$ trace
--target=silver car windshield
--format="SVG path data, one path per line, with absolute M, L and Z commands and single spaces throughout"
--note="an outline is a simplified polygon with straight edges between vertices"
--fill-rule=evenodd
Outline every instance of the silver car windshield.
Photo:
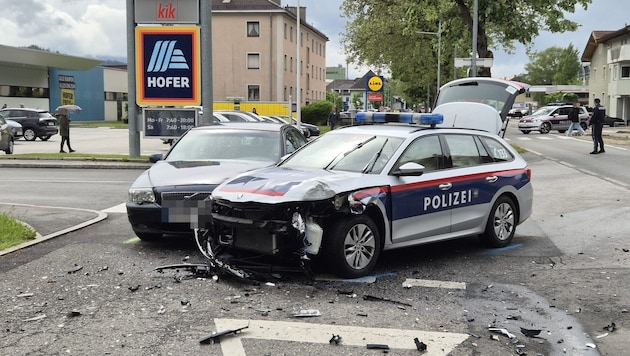
M 170 151 L 165 159 L 166 161 L 227 160 L 248 160 L 276 162 L 280 159 L 280 145 L 279 132 L 273 132 L 249 130 L 192 130 L 183 136 Z
M 282 163 L 281 166 L 299 168 L 314 168 L 355 172 L 363 172 L 376 174 L 380 173 L 389 159 L 402 143 L 404 139 L 397 137 L 384 136 L 365 134 L 338 134 L 329 132 L 301 149 Z

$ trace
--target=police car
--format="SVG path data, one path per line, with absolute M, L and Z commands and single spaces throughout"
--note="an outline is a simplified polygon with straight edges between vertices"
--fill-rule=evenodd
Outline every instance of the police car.
M 253 253 L 291 261 L 310 273 L 309 261 L 320 259 L 337 274 L 349 278 L 365 276 L 373 270 L 382 251 L 477 235 L 487 246 L 502 247 L 511 243 L 517 226 L 530 216 L 532 208 L 531 172 L 525 160 L 497 134 L 502 122 L 501 109 L 478 101 L 462 101 L 458 94 L 452 102 L 445 101 L 430 114 L 361 113 L 356 120 L 364 124 L 330 131 L 303 147 L 276 166 L 248 172 L 226 181 L 215 189 L 209 202 L 210 223 L 194 232 L 200 250 L 213 264 L 245 278 L 249 272 L 239 266 L 239 258 Z M 511 83 L 497 81 L 512 98 L 517 95 Z M 513 103 L 504 100 L 506 114 Z M 376 124 L 397 120 L 404 124 Z

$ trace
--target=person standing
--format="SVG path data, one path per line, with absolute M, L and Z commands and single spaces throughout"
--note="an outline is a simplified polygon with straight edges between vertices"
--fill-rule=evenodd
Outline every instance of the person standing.
M 330 125 L 331 130 L 334 130 L 339 122 L 340 116 L 340 114 L 335 105 L 334 107 L 333 105 L 332 110 L 329 115 L 328 121 L 329 127 Z
M 64 149 L 64 144 L 67 144 L 68 150 L 71 153 L 76 151 L 71 148 L 69 130 L 70 132 L 70 119 L 66 110 L 60 110 L 57 116 L 59 123 L 59 131 L 61 138 L 60 153 L 67 153 Z
M 594 146 L 594 150 L 589 154 L 599 154 L 605 152 L 603 140 L 602 135 L 603 126 L 605 118 L 605 107 L 600 104 L 600 99 L 594 99 L 595 107 L 591 116 L 590 121 L 590 125 L 592 125 L 592 135 Z
M 580 124 L 580 116 L 579 118 L 580 110 L 580 105 L 577 101 L 571 109 L 568 115 L 568 119 L 570 120 L 570 124 L 568 129 L 567 136 L 572 136 L 572 131 L 573 133 L 574 128 L 577 128 L 580 136 L 584 135 L 585 133 L 583 129 Z
M 255 106 L 252 110 L 253 115 L 254 114 L 258 114 L 256 109 Z

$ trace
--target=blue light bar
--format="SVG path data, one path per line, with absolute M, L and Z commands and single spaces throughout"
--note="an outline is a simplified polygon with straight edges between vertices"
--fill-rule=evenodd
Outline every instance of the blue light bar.
M 435 125 L 443 123 L 443 114 L 409 113 L 387 112 L 358 112 L 356 116 L 356 121 L 359 123 L 405 123 L 412 124 Z

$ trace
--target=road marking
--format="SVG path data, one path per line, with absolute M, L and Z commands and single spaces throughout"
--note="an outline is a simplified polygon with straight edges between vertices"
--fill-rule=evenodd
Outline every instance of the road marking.
M 102 212 L 109 213 L 126 213 L 126 203 L 122 203 L 120 204 L 115 206 L 102 210 Z
M 460 282 L 442 281 L 432 280 L 416 279 L 412 279 L 408 278 L 403 282 L 402 286 L 406 288 L 417 287 L 443 288 L 448 289 L 459 289 L 466 290 L 466 283 Z
M 468 334 L 445 332 L 433 332 L 429 331 L 363 327 L 295 322 L 230 319 L 214 319 L 217 331 L 236 329 L 249 325 L 248 328 L 235 335 L 222 338 L 220 344 L 223 355 L 238 356 L 246 356 L 241 339 L 246 338 L 268 340 L 288 341 L 323 344 L 329 344 L 332 335 L 339 335 L 341 339 L 341 345 L 366 347 L 369 343 L 387 344 L 392 349 L 418 350 L 413 338 L 417 338 L 428 346 L 424 356 L 448 355 L 456 347 L 468 338 Z

